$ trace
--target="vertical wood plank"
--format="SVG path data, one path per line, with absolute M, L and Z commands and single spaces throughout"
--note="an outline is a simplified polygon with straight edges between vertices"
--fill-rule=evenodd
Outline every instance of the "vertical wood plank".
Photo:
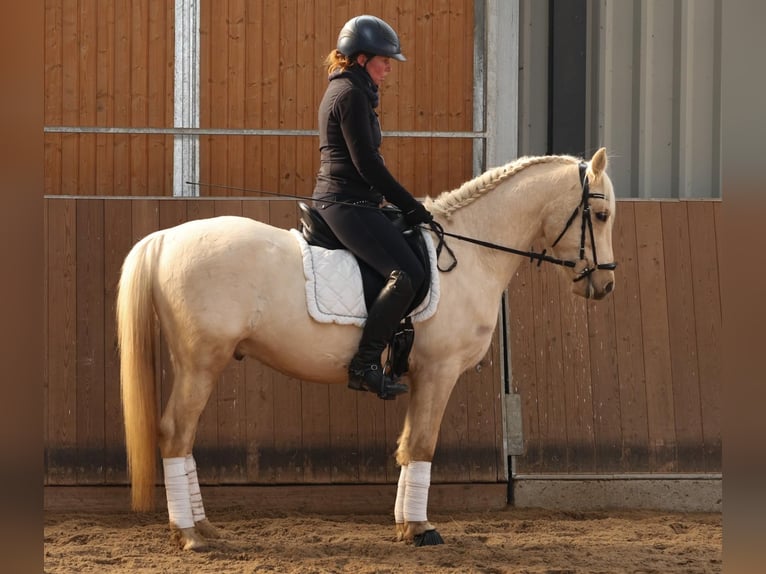
M 115 125 L 115 111 L 114 107 L 115 85 L 114 60 L 116 51 L 115 34 L 115 5 L 111 2 L 99 7 L 97 11 L 97 68 L 98 72 L 94 82 L 96 87 L 96 125 L 105 127 Z M 115 136 L 108 134 L 96 134 L 96 166 L 95 183 L 96 193 L 100 195 L 115 195 L 114 174 L 114 162 Z
M 209 115 L 210 127 L 228 128 L 228 105 L 229 81 L 228 75 L 229 67 L 228 34 L 229 2 L 221 2 L 212 7 L 210 11 L 210 29 L 208 54 L 211 62 L 207 68 L 210 93 L 209 102 Z M 229 144 L 229 138 L 225 136 L 213 136 L 207 138 L 209 142 L 209 173 L 207 181 L 213 184 L 227 185 L 229 168 L 228 162 Z M 208 188 L 208 195 L 223 196 L 229 195 L 229 191 L 223 188 Z
M 263 61 L 260 50 L 252 47 L 259 45 L 262 40 L 263 20 L 263 6 L 261 2 L 254 3 L 250 2 L 246 6 L 246 20 L 245 33 L 248 49 L 246 54 L 245 75 L 246 73 L 244 103 L 245 127 L 249 128 L 258 129 L 263 127 L 262 106 L 263 102 L 262 93 L 264 79 L 263 72 Z M 264 155 L 263 151 L 263 137 L 247 137 L 244 143 L 244 186 L 250 190 L 263 190 Z M 268 221 L 268 205 L 263 203 L 266 207 L 264 215 L 255 216 L 251 214 L 247 216 L 264 221 Z M 248 192 L 248 196 L 255 195 Z
M 62 194 L 61 178 L 62 172 L 62 143 L 63 139 L 61 134 L 52 134 L 48 133 L 44 135 L 44 187 L 46 195 L 58 195 Z
M 673 398 L 667 300 L 662 226 L 660 204 L 653 202 L 635 203 L 636 231 L 638 254 L 638 268 L 640 280 L 640 300 L 642 315 L 642 326 L 641 333 L 644 345 L 644 369 L 646 376 L 646 389 L 649 432 L 650 469 L 656 472 L 673 472 L 677 470 L 676 447 L 676 436 Z
M 591 371 L 591 380 L 593 397 L 594 425 L 594 433 L 596 448 L 596 471 L 601 472 L 619 472 L 621 465 L 622 445 L 619 382 L 619 372 L 614 342 L 615 336 L 615 325 L 613 300 L 610 296 L 608 300 L 588 303 L 588 323 Z
M 330 449 L 329 390 L 329 385 L 312 383 L 303 381 L 301 385 L 302 440 L 304 477 L 305 482 L 326 483 L 330 482 L 332 475 L 331 458 L 328 454 Z
M 271 483 L 276 481 L 276 469 L 273 463 L 273 457 L 276 449 L 275 438 L 275 431 L 274 390 L 273 385 L 274 373 L 271 369 L 254 359 L 247 359 L 245 363 L 246 383 L 246 406 L 247 414 L 246 429 L 247 451 L 247 482 L 264 483 Z
M 246 56 L 245 15 L 246 5 L 244 0 L 230 0 L 227 35 L 228 41 L 228 81 L 227 108 L 228 112 L 227 127 L 231 129 L 243 129 L 245 122 L 245 62 Z M 237 188 L 244 188 L 244 173 L 245 169 L 244 154 L 244 138 L 240 136 L 232 136 L 228 138 L 228 152 L 226 160 L 228 165 L 228 185 Z M 231 195 L 245 195 L 240 191 L 232 191 Z
M 385 409 L 385 403 L 392 401 L 361 401 L 357 401 L 357 423 L 359 462 L 359 468 L 358 481 L 365 483 L 383 483 L 387 481 L 387 467 L 396 443 L 387 443 Z M 356 392 L 349 389 L 345 389 L 350 392 Z
M 48 204 L 50 200 L 44 199 L 43 214 L 43 258 L 44 264 L 43 287 L 43 293 L 45 304 L 43 315 L 43 331 L 45 335 L 43 339 L 43 386 L 42 397 L 43 403 L 42 407 L 43 413 L 43 439 L 45 448 L 43 485 L 47 485 L 49 481 L 49 468 L 48 459 L 50 430 L 49 417 L 49 386 L 50 378 L 49 351 L 50 342 L 48 334 L 50 318 L 49 300 L 51 259 L 49 244 L 50 244 L 49 209 Z
M 111 74 L 114 78 L 114 114 L 113 121 L 116 126 L 131 126 L 131 74 L 127 73 L 131 66 L 131 24 L 130 3 L 114 3 L 115 43 Z M 114 136 L 114 175 L 113 186 L 114 194 L 124 196 L 131 195 L 131 165 L 130 136 L 126 134 L 119 134 Z
M 136 127 L 147 125 L 149 111 L 148 100 L 148 35 L 149 0 L 134 0 L 131 4 L 130 20 L 132 25 L 130 31 L 130 104 L 129 108 L 130 118 L 130 125 Z M 130 134 L 130 185 L 131 195 L 139 195 L 144 196 L 149 194 L 148 183 L 149 160 L 148 147 L 149 136 L 141 134 Z
M 416 95 L 415 86 L 419 76 L 415 65 L 416 49 L 416 19 L 420 9 L 414 4 L 408 3 L 400 6 L 398 31 L 407 61 L 397 65 L 395 78 L 398 90 L 395 95 L 397 99 L 391 105 L 398 104 L 396 117 L 397 123 L 394 128 L 403 131 L 416 130 Z M 419 197 L 425 194 L 425 189 L 419 188 L 416 179 L 416 173 L 418 162 L 416 155 L 422 142 L 416 138 L 390 138 L 384 140 L 383 152 L 387 158 L 390 154 L 389 149 L 393 147 L 398 150 L 398 162 L 391 165 L 390 169 L 400 182 L 404 186 L 414 195 Z M 389 105 L 388 100 L 382 105 Z M 387 97 L 387 91 L 383 98 Z
M 245 364 L 246 378 L 247 424 L 246 428 L 247 444 L 247 478 L 249 482 L 264 483 L 273 483 L 277 481 L 275 454 L 277 449 L 276 440 L 276 420 L 279 414 L 275 412 L 274 395 L 274 379 L 276 374 L 273 370 L 254 359 L 247 359 Z
M 76 332 L 76 209 L 75 200 L 47 201 L 49 230 L 48 237 L 49 270 L 48 277 L 48 411 L 47 468 L 49 484 L 74 484 L 76 480 L 75 460 L 77 445 L 77 412 L 76 363 L 77 359 Z
M 274 477 L 277 482 L 289 484 L 304 482 L 303 453 L 302 438 L 303 434 L 302 423 L 302 415 L 301 380 L 274 373 L 274 390 L 275 436 L 273 457 Z
M 561 472 L 566 470 L 566 454 L 567 436 L 562 357 L 560 338 L 561 330 L 558 279 L 551 273 L 556 270 L 541 267 L 534 273 L 537 284 L 535 302 L 535 343 L 537 350 L 537 370 L 539 378 L 538 399 L 540 403 L 540 432 L 543 465 L 547 472 Z
M 697 330 L 694 311 L 694 294 L 691 267 L 687 206 L 686 202 L 672 201 L 661 204 L 668 303 L 668 313 L 672 382 L 678 454 L 678 471 L 683 472 L 700 472 L 704 470 L 704 459 L 697 344 L 696 337 Z
M 45 27 L 44 50 L 45 88 L 44 99 L 44 121 L 46 125 L 61 125 L 63 116 L 63 2 L 45 2 Z
M 702 433 L 706 472 L 722 472 L 722 419 L 721 398 L 722 372 L 721 355 L 722 341 L 721 337 L 722 321 L 717 250 L 717 232 L 715 209 L 721 202 L 688 202 L 690 259 L 691 267 L 698 356 Z
M 105 308 L 104 325 L 105 339 L 105 354 L 104 377 L 105 381 L 104 404 L 106 453 L 105 460 L 105 479 L 108 484 L 127 484 L 127 469 L 120 386 L 120 362 L 118 350 L 116 322 L 116 303 L 117 289 L 122 263 L 133 245 L 132 226 L 132 211 L 131 202 L 126 200 L 110 200 L 104 202 L 104 286 Z
M 105 456 L 104 377 L 105 373 L 104 354 L 104 241 L 103 200 L 82 200 L 77 203 L 76 226 L 76 297 L 77 375 L 76 379 L 77 413 L 77 484 L 99 484 L 104 482 Z
M 266 56 L 266 49 L 260 53 L 261 61 L 260 70 L 262 75 L 260 95 L 261 101 L 260 117 L 262 122 L 261 127 L 265 129 L 278 129 L 280 125 L 280 108 L 279 103 L 281 78 L 279 60 Z M 261 138 L 260 144 L 263 150 L 263 170 L 261 184 L 262 190 L 273 193 L 280 191 L 280 178 L 279 174 L 280 158 L 280 151 L 279 138 L 271 136 Z M 278 0 L 264 0 L 262 4 L 262 28 L 259 33 L 264 46 L 280 46 L 280 5 Z M 269 202 L 269 221 L 272 225 L 279 226 L 279 217 L 271 212 L 275 202 Z
M 78 25 L 78 9 L 76 0 L 63 0 L 62 19 L 62 120 L 64 125 L 79 125 L 79 77 L 78 68 L 79 64 Z M 62 155 L 61 192 L 66 195 L 77 195 L 79 190 L 79 135 L 73 134 L 62 134 Z
M 171 28 L 167 18 L 172 2 L 149 2 L 147 6 L 146 37 L 147 67 L 146 97 L 147 105 L 145 124 L 150 127 L 165 127 L 173 125 L 173 113 L 168 108 L 169 99 L 166 91 L 168 84 L 168 77 L 173 75 L 173 56 L 167 52 L 167 36 Z M 172 195 L 172 165 L 166 163 L 168 157 L 166 152 L 174 146 L 172 137 L 157 134 L 148 136 L 144 139 L 147 150 L 146 193 L 153 196 Z
M 328 389 L 329 399 L 329 423 L 331 454 L 331 481 L 341 483 L 358 481 L 360 474 L 360 463 L 358 427 L 360 411 L 367 411 L 374 408 L 372 402 L 381 400 L 369 393 L 363 393 L 350 389 L 345 385 L 330 385 Z M 359 408 L 360 403 L 367 403 L 364 407 Z
M 279 49 L 283 62 L 277 72 L 278 84 L 278 97 L 277 104 L 279 129 L 288 129 L 295 126 L 297 110 L 296 96 L 297 82 L 297 71 L 296 30 L 297 8 L 295 2 L 288 0 L 281 0 L 279 7 L 279 15 L 277 29 L 279 36 Z M 280 194 L 295 195 L 297 187 L 295 179 L 296 153 L 296 145 L 295 138 L 280 137 L 278 141 L 279 154 L 277 163 L 278 169 L 278 190 Z M 297 223 L 297 210 L 294 201 L 274 201 L 271 207 L 271 224 L 286 229 L 295 227 Z
M 315 2 L 308 2 L 297 6 L 295 43 L 296 47 L 296 113 L 293 125 L 294 129 L 311 129 L 316 127 L 317 121 L 319 99 L 315 96 L 315 83 L 324 81 L 324 73 L 321 68 L 322 55 L 318 52 L 329 51 L 332 44 L 324 44 L 321 51 L 316 50 Z M 294 138 L 296 144 L 295 179 L 295 194 L 306 197 L 312 195 L 315 176 L 319 165 L 318 137 L 298 136 Z
M 429 85 L 437 87 L 432 93 L 429 105 L 431 118 L 431 129 L 439 131 L 448 131 L 450 127 L 450 92 L 455 92 L 459 94 L 463 78 L 451 66 L 449 47 L 451 41 L 450 18 L 450 0 L 433 0 L 431 15 L 429 22 L 432 32 L 432 42 L 433 50 L 429 57 L 432 74 Z M 430 176 L 427 187 L 422 188 L 418 195 L 436 194 L 449 188 L 449 139 L 436 137 L 431 139 L 430 160 L 427 170 Z M 458 57 L 455 63 L 462 61 Z M 446 82 L 446 89 L 442 88 Z M 458 43 L 457 37 L 454 43 Z
M 431 16 L 433 9 L 433 0 L 428 0 L 418 4 L 415 26 L 416 42 L 414 48 L 414 67 L 419 80 L 416 85 L 415 112 L 415 122 L 414 129 L 420 131 L 428 131 L 433 129 L 433 113 L 435 89 L 433 82 L 434 64 L 432 60 L 435 53 L 434 47 L 433 28 Z M 426 190 L 430 188 L 429 182 L 433 175 L 426 166 L 431 166 L 432 143 L 430 139 L 418 138 L 415 152 L 416 166 L 413 190 Z M 423 191 L 416 191 L 417 196 L 423 195 Z
M 472 45 L 473 13 L 472 4 L 462 0 L 451 0 L 449 8 L 450 12 L 449 23 L 449 37 L 446 43 L 449 67 L 448 79 L 450 86 L 447 91 L 448 103 L 448 130 L 453 131 L 472 131 L 472 96 L 473 84 L 472 69 L 473 55 Z M 466 147 L 470 140 L 447 139 L 446 183 L 445 190 L 457 188 L 462 182 L 471 178 L 472 160 L 470 153 L 470 145 Z M 432 194 L 439 194 L 439 188 L 430 190 Z
M 614 300 L 615 312 L 615 340 L 617 360 L 619 367 L 619 387 L 622 443 L 621 471 L 649 470 L 649 439 L 646 378 L 644 368 L 644 344 L 641 334 L 642 310 L 641 306 L 634 202 L 620 201 L 617 208 L 617 216 L 613 233 L 613 248 L 618 267 L 615 273 L 615 289 L 611 296 Z
M 593 383 L 591 376 L 592 371 L 588 316 L 585 301 L 571 293 L 572 279 L 557 271 L 560 293 L 562 333 L 563 372 L 567 429 L 567 471 L 572 472 L 594 472 L 596 457 L 595 446 Z
M 96 114 L 97 40 L 97 5 L 96 0 L 80 0 L 79 5 L 78 37 L 79 55 L 77 62 L 79 76 L 78 81 L 79 116 L 76 123 L 80 125 L 90 126 L 96 124 Z M 82 134 L 79 138 L 78 160 L 79 168 L 78 195 L 93 195 L 97 194 L 96 185 L 96 136 L 92 134 Z

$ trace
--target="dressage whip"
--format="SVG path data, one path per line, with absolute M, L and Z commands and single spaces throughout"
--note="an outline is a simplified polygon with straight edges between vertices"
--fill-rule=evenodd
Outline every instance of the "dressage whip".
M 257 190 L 220 184 L 215 184 L 199 182 L 194 182 L 186 181 L 185 184 L 193 186 L 226 189 L 234 191 L 238 191 L 248 193 L 258 193 L 288 200 L 314 201 L 312 197 L 286 194 L 261 190 Z M 365 209 L 380 209 L 376 206 L 367 205 L 361 204 L 350 204 L 345 201 L 322 199 L 321 202 L 325 203 L 351 205 Z M 400 213 L 400 209 L 396 208 Z
M 574 268 L 578 262 L 571 260 L 564 260 L 547 255 L 547 249 L 543 249 L 542 253 L 517 249 L 445 231 L 440 223 L 432 221 L 427 224 L 429 228 L 438 238 L 438 243 L 436 248 L 437 260 L 437 268 L 443 272 L 452 271 L 457 265 L 457 260 L 452 249 L 446 243 L 444 237 L 446 236 L 491 249 L 527 257 L 532 261 L 537 260 L 537 266 L 541 265 L 543 261 L 562 266 Z M 249 193 L 259 193 L 287 200 L 312 201 L 311 197 L 279 193 L 262 190 L 256 190 L 228 185 L 186 181 L 185 184 L 193 186 L 225 189 Z M 452 263 L 445 269 L 440 268 L 438 262 L 442 249 L 446 249 L 452 259 Z M 380 207 L 372 205 L 358 204 L 350 204 L 345 201 L 322 199 L 324 203 L 352 205 L 358 208 L 369 209 L 380 209 Z M 586 268 L 575 281 L 578 281 L 588 275 L 594 270 Z M 556 243 L 571 224 L 577 212 L 576 209 Z M 614 268 L 615 264 L 597 264 L 597 268 Z M 403 213 L 399 208 L 395 208 L 399 213 Z M 420 229 L 426 229 L 421 225 L 417 225 Z M 587 193 L 587 188 L 583 191 Z

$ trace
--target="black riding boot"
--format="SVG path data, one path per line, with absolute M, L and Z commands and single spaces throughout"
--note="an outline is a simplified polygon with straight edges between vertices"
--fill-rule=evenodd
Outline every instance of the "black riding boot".
M 349 376 L 349 388 L 374 392 L 382 399 L 393 399 L 396 395 L 407 392 L 407 385 L 395 382 L 388 376 L 384 375 L 380 360 L 383 351 L 390 341 L 396 329 L 414 297 L 414 293 L 409 276 L 403 271 L 397 270 L 392 272 L 386 284 L 376 299 L 369 311 L 357 352 L 350 362 L 348 370 Z

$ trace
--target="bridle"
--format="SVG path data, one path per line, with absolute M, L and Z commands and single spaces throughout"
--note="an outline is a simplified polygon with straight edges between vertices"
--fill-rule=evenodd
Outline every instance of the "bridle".
M 578 166 L 581 185 L 583 190 L 580 203 L 575 207 L 564 228 L 553 243 L 551 247 L 555 247 L 575 221 L 577 216 L 581 211 L 581 232 L 579 254 L 578 260 L 564 260 L 547 255 L 545 248 L 541 253 L 520 250 L 464 236 L 446 232 L 440 224 L 434 221 L 429 224 L 432 231 L 439 239 L 436 250 L 437 256 L 437 268 L 444 273 L 453 270 L 457 265 L 457 260 L 452 250 L 446 244 L 444 237 L 447 236 L 489 248 L 524 256 L 529 257 L 531 261 L 538 260 L 538 267 L 543 261 L 575 269 L 579 263 L 585 261 L 586 265 L 576 276 L 573 281 L 577 282 L 588 277 L 596 270 L 614 270 L 617 266 L 617 262 L 603 263 L 598 263 L 591 213 L 590 198 L 605 199 L 604 194 L 590 192 L 589 183 L 587 176 L 587 163 L 581 161 Z M 447 250 L 452 259 L 452 263 L 444 270 L 438 265 L 438 259 L 443 249 Z M 593 266 L 589 267 L 585 258 L 586 238 L 586 228 L 590 238 Z
M 586 172 L 588 165 L 584 162 L 580 162 L 578 167 L 581 184 L 583 192 L 580 204 L 574 210 L 563 230 L 552 244 L 554 248 L 572 224 L 577 215 L 581 207 L 582 209 L 581 222 L 581 235 L 579 253 L 579 261 L 587 261 L 585 258 L 585 249 L 586 227 L 587 227 L 591 243 L 591 247 L 592 257 L 594 265 L 591 269 L 586 265 L 584 269 L 580 271 L 574 280 L 576 282 L 588 276 L 598 269 L 614 270 L 618 266 L 616 262 L 598 264 L 592 220 L 589 198 L 606 199 L 604 194 L 590 192 L 589 183 Z

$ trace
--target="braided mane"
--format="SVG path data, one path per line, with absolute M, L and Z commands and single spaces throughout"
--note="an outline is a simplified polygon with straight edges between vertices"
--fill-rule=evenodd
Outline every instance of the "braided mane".
M 496 187 L 501 183 L 524 169 L 533 165 L 548 163 L 570 163 L 580 161 L 572 156 L 530 156 L 516 159 L 502 166 L 496 167 L 489 170 L 451 191 L 445 191 L 433 199 L 427 197 L 425 205 L 430 211 L 448 217 L 457 210 L 471 203 Z

